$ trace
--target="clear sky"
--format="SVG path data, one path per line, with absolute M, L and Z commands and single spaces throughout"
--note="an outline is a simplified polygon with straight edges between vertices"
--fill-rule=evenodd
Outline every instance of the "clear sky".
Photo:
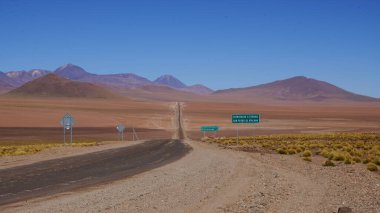
M 154 79 L 162 74 L 172 74 L 187 84 L 201 83 L 215 89 L 250 86 L 300 75 L 326 81 L 351 91 L 380 98 L 380 0 L 301 0 L 297 1 L 279 0 L 244 1 L 202 0 L 151 0 L 120 1 L 52 0 L 0 0 L 0 71 L 4 71 L 38 68 L 53 70 L 64 64 L 69 63 L 80 65 L 88 71 L 99 74 L 132 72 L 150 79 Z

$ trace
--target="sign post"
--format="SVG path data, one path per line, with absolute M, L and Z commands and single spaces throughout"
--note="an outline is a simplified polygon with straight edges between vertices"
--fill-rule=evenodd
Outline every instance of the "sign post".
M 219 126 L 203 126 L 199 129 L 203 132 L 203 137 L 207 136 L 206 135 L 206 132 L 213 132 L 217 133 L 215 132 L 219 131 Z
M 116 127 L 117 131 L 119 132 L 121 141 L 123 142 L 124 138 L 124 134 L 125 126 L 122 124 L 118 124 Z
M 137 134 L 137 132 L 136 132 L 134 127 L 132 127 L 132 131 L 133 141 L 138 140 L 139 140 L 139 138 Z
M 260 123 L 260 114 L 233 114 L 232 117 L 232 123 L 235 124 L 251 124 Z M 237 125 L 237 145 L 239 142 L 239 129 Z
M 67 112 L 61 120 L 60 123 L 63 127 L 64 144 L 65 146 L 66 144 L 66 131 L 69 130 L 70 132 L 70 145 L 72 145 L 72 128 L 75 122 L 74 118 L 68 113 Z

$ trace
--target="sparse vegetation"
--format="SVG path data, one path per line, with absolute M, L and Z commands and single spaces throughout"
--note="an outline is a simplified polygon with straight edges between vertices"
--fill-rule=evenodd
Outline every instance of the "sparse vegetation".
M 340 161 L 348 165 L 358 163 L 368 164 L 369 167 L 380 166 L 380 134 L 364 133 L 335 133 L 331 134 L 305 134 L 283 135 L 260 136 L 252 137 L 239 137 L 239 144 L 236 143 L 236 138 L 232 137 L 210 138 L 204 141 L 213 143 L 217 143 L 223 146 L 230 147 L 237 147 L 254 148 L 256 149 L 244 149 L 247 150 L 258 150 L 257 148 L 272 151 L 275 153 L 286 155 L 293 155 L 299 153 L 303 160 L 307 161 L 311 161 L 311 157 L 318 155 L 328 159 L 323 165 L 326 166 L 335 166 L 335 163 Z
M 0 156 L 13 156 L 22 155 L 33 154 L 41 151 L 47 149 L 55 147 L 61 147 L 65 146 L 63 144 L 53 143 L 41 143 L 43 144 L 38 144 L 18 145 L 4 145 L 0 146 Z M 71 144 L 74 147 L 82 147 L 93 146 L 97 144 L 96 142 L 79 142 Z M 69 146 L 71 145 L 66 145 Z
M 367 168 L 368 170 L 373 171 L 378 171 L 378 170 L 377 166 L 373 163 L 368 163 Z
M 303 157 L 310 157 L 312 154 L 310 150 L 305 150 L 303 154 Z
M 312 161 L 310 157 L 303 157 L 303 160 L 310 162 Z
M 331 166 L 331 167 L 335 166 L 335 163 L 330 160 L 326 160 L 324 164 L 322 165 L 325 166 Z

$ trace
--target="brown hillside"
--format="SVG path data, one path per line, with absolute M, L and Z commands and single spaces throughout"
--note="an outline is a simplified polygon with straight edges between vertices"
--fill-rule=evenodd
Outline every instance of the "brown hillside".
M 323 101 L 328 100 L 359 101 L 363 102 L 372 101 L 378 101 L 377 99 L 352 93 L 335 86 L 326 82 L 300 76 L 288 79 L 246 88 L 230 89 L 216 91 L 213 95 L 219 97 L 226 97 L 249 100 L 265 99 L 289 101 Z
M 169 86 L 155 85 L 146 85 L 144 86 L 132 89 L 118 90 L 121 94 L 130 98 L 142 100 L 146 100 L 167 101 L 186 101 L 203 100 L 207 100 L 207 97 L 203 95 L 195 94 L 190 92 L 177 90 L 173 88 L 167 87 Z
M 54 74 L 49 74 L 45 76 L 27 83 L 22 86 L 11 91 L 6 94 L 13 96 L 25 96 L 60 97 L 73 97 L 96 98 L 112 98 L 118 96 L 104 88 L 88 83 L 81 82 L 69 80 L 58 76 Z

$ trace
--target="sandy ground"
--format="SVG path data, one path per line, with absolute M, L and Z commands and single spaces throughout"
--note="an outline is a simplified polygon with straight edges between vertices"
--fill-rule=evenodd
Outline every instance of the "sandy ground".
M 108 100 L 98 99 L 59 98 L 30 98 L 0 97 L 0 112 L 1 116 L 0 123 L 0 127 L 60 127 L 59 122 L 65 113 L 70 113 L 75 119 L 75 127 L 111 127 L 115 126 L 119 123 L 123 123 L 127 128 L 132 127 L 154 129 L 163 129 L 170 130 L 171 126 L 171 120 L 169 103 L 157 102 L 134 101 L 127 99 Z
M 380 132 L 380 105 L 367 105 L 363 104 L 351 105 L 325 105 L 316 103 L 312 105 L 303 104 L 295 105 L 269 105 L 233 103 L 207 103 L 187 102 L 184 109 L 185 125 L 189 137 L 193 139 L 199 139 L 202 135 L 199 130 L 201 126 L 212 125 L 216 125 L 220 126 L 219 136 L 232 136 L 236 135 L 236 128 L 239 127 L 240 131 L 240 135 L 276 134 L 338 132 L 352 131 L 369 132 Z M 261 122 L 258 124 L 231 124 L 231 115 L 239 113 L 257 113 L 261 115 Z

